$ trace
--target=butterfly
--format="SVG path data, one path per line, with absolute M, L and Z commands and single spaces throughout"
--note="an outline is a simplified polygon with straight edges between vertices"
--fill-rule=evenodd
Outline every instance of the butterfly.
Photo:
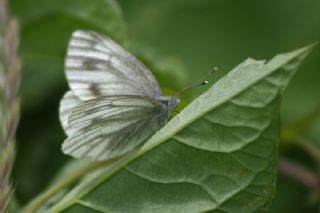
M 166 123 L 172 112 L 180 102 L 175 96 L 163 96 L 160 87 L 152 73 L 137 59 L 108 37 L 96 32 L 83 30 L 73 32 L 68 48 L 65 64 L 65 73 L 70 89 L 65 94 L 60 103 L 60 119 L 62 126 L 68 137 L 62 144 L 62 152 L 77 158 L 88 157 L 94 160 L 107 160 L 119 158 L 137 149 L 162 126 Z

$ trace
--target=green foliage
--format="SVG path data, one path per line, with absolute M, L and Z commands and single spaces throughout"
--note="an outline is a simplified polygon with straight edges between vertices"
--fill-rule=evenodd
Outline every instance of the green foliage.
M 63 71 L 63 63 L 68 41 L 72 32 L 78 29 L 93 29 L 109 35 L 116 40 L 123 41 L 125 37 L 125 27 L 120 9 L 114 0 L 98 0 L 93 4 L 90 0 L 54 1 L 40 1 L 34 0 L 32 1 L 17 1 L 12 3 L 13 11 L 18 14 L 22 25 L 22 37 L 20 51 L 24 65 L 23 74 L 24 72 L 24 80 L 22 86 L 22 91 L 26 108 L 33 107 L 42 103 L 50 98 L 52 91 L 56 90 L 57 85 L 62 86 L 65 82 Z
M 20 22 L 21 26 L 21 37 L 20 54 L 22 59 L 23 67 L 22 91 L 23 113 L 21 123 L 18 132 L 18 137 L 21 141 L 18 152 L 14 174 L 16 181 L 18 184 L 17 196 L 22 202 L 30 198 L 41 191 L 48 183 L 56 171 L 62 164 L 65 159 L 60 150 L 60 143 L 65 137 L 62 131 L 57 116 L 59 101 L 67 85 L 64 75 L 63 63 L 68 41 L 72 32 L 76 29 L 83 28 L 88 28 L 100 31 L 109 35 L 120 42 L 125 40 L 125 24 L 118 4 L 113 0 L 97 0 L 94 4 L 88 0 L 72 1 L 50 0 L 44 1 L 34 0 L 28 1 L 18 0 L 10 1 L 12 12 L 16 15 Z M 45 175 L 42 171 L 46 171 Z
M 201 212 L 205 211 L 230 212 L 266 212 L 274 194 L 277 165 L 277 145 L 279 138 L 279 109 L 282 94 L 292 76 L 306 54 L 310 50 L 310 46 L 291 53 L 277 56 L 265 65 L 263 61 L 246 60 L 194 101 L 153 136 L 140 152 L 128 160 L 116 166 L 112 165 L 94 175 L 71 191 L 57 206 L 53 207 L 52 212 L 64 210 L 69 207 L 65 212 L 84 211 L 90 209 L 105 212 Z
M 120 0 L 128 26 L 130 34 L 130 39 L 136 46 L 140 45 L 151 46 L 163 55 L 170 53 L 176 53 L 188 68 L 189 79 L 200 78 L 214 66 L 218 66 L 220 70 L 215 79 L 217 79 L 241 61 L 248 57 L 261 58 L 269 58 L 280 52 L 285 52 L 318 40 L 320 36 L 320 30 L 319 26 L 320 16 L 318 12 L 320 8 L 320 3 L 312 0 L 303 1 L 299 0 L 273 0 L 264 2 L 251 0 L 247 1 L 240 1 L 202 0 L 198 1 L 188 0 L 164 0 L 160 1 Z M 320 80 L 319 70 L 320 62 L 319 58 L 320 49 L 316 49 L 310 56 L 303 65 L 301 70 L 294 79 L 285 96 L 282 113 L 282 120 L 286 123 L 293 122 L 301 118 L 320 105 L 320 99 L 315 91 L 320 91 L 320 84 L 316 83 Z
M 145 63 L 154 73 L 167 94 L 173 95 L 188 82 L 194 83 L 215 66 L 219 67 L 220 71 L 208 80 L 212 84 L 238 63 L 249 56 L 256 58 L 269 58 L 279 52 L 285 52 L 319 39 L 320 3 L 313 0 L 230 1 L 192 0 L 164 0 L 160 1 L 140 0 L 99 0 L 95 1 L 83 0 L 10 0 L 12 10 L 21 23 L 21 43 L 20 52 L 23 62 L 22 98 L 23 103 L 21 124 L 18 131 L 19 147 L 14 173 L 17 202 L 21 206 L 49 185 L 53 186 L 52 180 L 65 165 L 67 158 L 60 152 L 61 143 L 65 139 L 58 120 L 58 103 L 67 86 L 63 71 L 63 62 L 68 40 L 72 31 L 81 28 L 96 30 L 105 33 L 127 47 Z M 318 174 L 320 163 L 313 159 L 309 149 L 303 148 L 312 146 L 312 152 L 320 150 L 320 116 L 314 116 L 320 105 L 319 92 L 320 49 L 316 48 L 304 62 L 286 92 L 281 109 L 282 131 L 283 140 L 280 144 L 280 156 L 286 156 L 298 162 Z M 71 200 L 72 207 L 67 210 L 77 212 L 82 209 L 86 212 L 97 211 L 85 206 L 86 200 L 91 202 L 100 187 L 115 187 L 110 183 L 120 177 L 129 178 L 132 187 L 135 179 L 140 185 L 148 182 L 144 177 L 138 177 L 139 173 L 151 175 L 165 175 L 173 181 L 174 187 L 167 189 L 160 183 L 161 187 L 154 194 L 161 194 L 171 189 L 174 195 L 177 185 L 175 178 L 194 178 L 199 170 L 209 167 L 208 173 L 212 173 L 216 167 L 221 171 L 242 167 L 235 162 L 221 156 L 230 156 L 230 153 L 214 155 L 215 151 L 206 152 L 177 141 L 170 139 L 132 161 L 126 168 L 138 169 L 136 173 L 129 174 L 131 170 L 122 170 L 109 177 L 97 182 L 96 190 L 92 190 L 80 198 L 78 203 L 74 205 L 72 194 L 67 195 Z M 293 212 L 315 212 L 315 205 L 310 198 L 315 189 L 307 188 L 291 178 L 281 176 L 277 189 L 276 199 L 271 209 L 273 213 L 288 211 Z M 199 164 L 185 165 L 175 169 L 175 173 L 167 173 L 150 166 L 150 172 L 141 166 L 148 164 L 142 160 L 159 158 L 161 164 L 168 162 L 165 166 L 170 167 L 176 159 L 165 151 L 177 151 L 176 155 L 183 155 L 183 160 L 187 162 L 187 148 L 191 150 L 192 160 Z M 249 146 L 243 147 L 248 153 L 240 155 L 242 149 L 236 149 L 234 155 L 243 157 L 253 152 L 265 156 L 270 152 L 269 167 L 257 168 L 267 163 L 262 160 L 254 160 L 253 173 L 247 171 L 242 174 L 252 177 L 258 169 L 275 171 L 275 151 L 270 147 L 257 150 L 258 143 L 251 142 Z M 175 137 L 188 138 L 192 136 L 189 132 L 200 128 L 190 128 L 196 125 L 201 125 L 203 132 L 206 121 L 220 133 L 225 128 L 199 117 L 206 113 L 213 114 L 213 107 L 204 113 L 199 104 L 198 115 L 191 113 L 192 121 L 189 126 L 183 121 L 184 129 Z M 134 188 L 126 188 L 123 180 L 118 180 L 119 199 L 127 194 L 129 203 L 134 194 L 126 191 Z M 142 198 L 148 193 L 154 192 L 156 183 L 149 182 L 152 188 L 140 188 L 136 198 Z M 269 202 L 273 189 L 269 189 L 268 194 L 259 201 L 254 201 L 251 209 Z M 187 97 L 196 97 L 208 88 L 204 87 L 188 91 Z M 154 197 L 159 205 L 172 199 L 171 192 L 162 197 Z M 254 134 L 255 130 L 231 128 L 241 134 Z M 189 184 L 186 189 L 204 192 L 195 184 Z M 231 208 L 242 201 L 233 196 L 228 203 L 232 201 Z M 301 137 L 309 142 L 306 146 L 296 142 Z M 240 193 L 249 200 L 251 195 L 243 189 Z M 219 194 L 220 198 L 227 197 L 228 189 Z M 234 90 L 227 87 L 226 91 L 240 91 L 236 82 Z M 232 122 L 227 118 L 220 118 L 219 123 Z M 175 208 L 186 200 L 175 200 Z M 248 186 L 251 190 L 255 181 L 249 179 Z M 199 151 L 198 160 L 193 158 L 194 151 Z M 218 97 L 225 97 L 225 91 L 219 91 Z M 223 184 L 219 184 L 213 192 L 221 190 Z M 269 113 L 277 108 L 267 105 Z M 205 204 L 212 207 L 214 202 L 210 200 Z M 232 141 L 232 135 L 228 135 L 225 140 Z M 140 205 L 149 206 L 148 199 Z M 187 200 L 196 198 L 185 194 Z M 273 100 L 274 105 L 278 104 L 280 100 Z M 158 155 L 154 158 L 149 156 L 153 153 Z M 186 99 L 182 105 L 189 104 Z M 196 139 L 206 140 L 203 136 Z M 268 176 L 264 172 L 261 178 Z M 103 208 L 109 208 L 107 202 Z M 216 106 L 218 113 L 221 106 Z M 81 189 L 79 185 L 74 192 Z M 220 147 L 225 148 L 226 142 Z M 102 205 L 94 203 L 95 207 Z M 172 200 L 169 205 L 174 205 Z M 199 143 L 197 147 L 204 145 Z M 89 179 L 88 184 L 93 182 Z M 201 168 L 196 167 L 201 164 Z

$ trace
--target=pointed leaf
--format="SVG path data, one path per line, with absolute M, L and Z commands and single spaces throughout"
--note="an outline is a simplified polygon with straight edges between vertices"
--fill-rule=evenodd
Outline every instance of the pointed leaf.
M 277 147 L 279 139 L 279 108 L 282 95 L 292 76 L 299 65 L 311 48 L 307 47 L 290 53 L 278 55 L 267 63 L 249 59 L 239 65 L 213 86 L 205 93 L 195 100 L 152 137 L 139 153 L 112 166 L 101 170 L 87 179 L 76 187 L 51 209 L 52 211 L 77 212 L 81 211 L 88 212 L 227 212 L 266 212 L 274 194 L 277 168 Z

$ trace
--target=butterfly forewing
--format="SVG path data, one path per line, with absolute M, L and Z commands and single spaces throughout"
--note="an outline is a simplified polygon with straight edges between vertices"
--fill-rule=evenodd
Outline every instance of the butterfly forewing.
M 158 129 L 163 125 L 168 116 L 168 110 L 166 106 L 160 102 L 150 98 L 138 96 L 113 96 L 109 97 L 86 101 L 75 107 L 69 119 L 69 128 L 78 130 L 68 138 L 64 143 L 62 148 L 64 153 L 69 154 L 75 157 L 81 157 L 88 156 L 96 160 L 104 160 L 119 157 L 133 150 L 141 145 Z
M 73 33 L 69 46 L 65 64 L 66 73 L 69 84 L 70 87 L 76 96 L 83 100 L 88 100 L 106 96 L 121 95 L 136 95 L 154 97 L 161 97 L 161 92 L 159 86 L 152 74 L 146 67 L 133 56 L 109 38 L 98 33 L 89 31 L 80 30 Z

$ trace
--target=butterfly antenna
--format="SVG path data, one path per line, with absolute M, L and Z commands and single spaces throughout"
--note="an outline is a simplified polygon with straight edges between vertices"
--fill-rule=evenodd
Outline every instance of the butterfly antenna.
M 190 84 L 175 94 L 175 96 L 177 96 L 188 90 L 201 86 L 208 84 L 210 82 L 207 79 L 214 73 L 219 70 L 217 69 L 219 68 L 215 67 L 213 69 L 209 71 L 207 75 L 202 79 L 193 84 Z

